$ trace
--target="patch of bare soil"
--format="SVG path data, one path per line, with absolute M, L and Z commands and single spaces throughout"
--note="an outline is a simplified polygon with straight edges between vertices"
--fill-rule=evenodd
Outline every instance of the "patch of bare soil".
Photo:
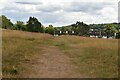
M 31 72 L 27 74 L 23 74 L 22 77 L 27 78 L 80 78 L 81 76 L 81 74 L 77 72 L 78 67 L 74 65 L 69 57 L 60 51 L 57 47 L 53 46 L 46 46 L 48 47 L 43 47 L 43 51 L 42 51 L 43 53 L 41 57 L 41 55 L 39 56 L 40 55 L 36 56 L 39 58 L 35 58 L 37 59 L 31 62 L 26 64 L 26 65 L 30 66 L 31 70 Z

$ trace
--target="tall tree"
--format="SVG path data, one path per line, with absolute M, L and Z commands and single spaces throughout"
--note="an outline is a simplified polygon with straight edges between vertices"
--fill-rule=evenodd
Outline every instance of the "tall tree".
M 88 36 L 89 35 L 89 31 L 90 27 L 86 24 L 85 24 L 82 22 L 77 21 L 76 24 L 77 28 L 76 29 L 77 34 L 83 36 Z
M 106 25 L 104 30 L 106 33 L 107 34 L 107 38 L 110 38 L 108 37 L 113 36 L 116 31 L 115 27 L 113 26 L 111 25 L 113 24 L 110 24 Z
M 31 32 L 44 32 L 44 28 L 40 22 L 39 22 L 37 18 L 33 17 L 30 17 L 28 21 L 26 27 L 27 25 L 27 30 Z
M 4 15 L 0 16 L 0 17 L 2 21 L 2 28 L 7 29 L 12 29 L 13 27 L 13 23 L 9 20 L 11 19 L 9 19 L 5 16 Z

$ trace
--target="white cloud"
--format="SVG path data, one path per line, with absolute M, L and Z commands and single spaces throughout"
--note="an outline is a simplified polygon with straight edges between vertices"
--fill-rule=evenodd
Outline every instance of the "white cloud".
M 84 0 L 50 0 L 26 0 L 28 1 L 22 0 L 0 0 L 0 10 L 2 10 L 2 14 L 6 15 L 7 16 L 13 20 L 11 21 L 24 20 L 22 21 L 27 21 L 30 16 L 34 16 L 38 18 L 43 24 L 44 25 L 52 24 L 56 26 L 66 25 L 69 24 L 74 23 L 79 20 L 79 21 L 83 21 L 87 23 L 100 23 L 113 22 L 117 22 L 117 15 L 118 11 L 117 10 L 118 0 Z
M 37 9 L 38 10 L 44 12 L 53 12 L 60 11 L 61 10 L 61 6 L 60 5 L 50 4 L 44 4 L 36 7 Z

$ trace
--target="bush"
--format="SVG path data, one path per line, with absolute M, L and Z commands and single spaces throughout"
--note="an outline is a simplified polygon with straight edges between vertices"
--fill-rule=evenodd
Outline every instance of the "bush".
M 120 32 L 118 32 L 116 36 L 117 39 L 120 39 Z

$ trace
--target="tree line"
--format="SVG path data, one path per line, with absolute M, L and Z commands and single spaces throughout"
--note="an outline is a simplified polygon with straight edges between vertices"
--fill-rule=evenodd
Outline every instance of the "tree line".
M 54 35 L 55 30 L 56 31 L 60 31 L 64 32 L 65 31 L 75 31 L 75 35 L 84 36 L 89 36 L 89 33 L 90 29 L 97 29 L 102 30 L 108 34 L 108 35 L 112 33 L 118 33 L 117 36 L 117 38 L 120 38 L 120 23 L 116 23 L 102 24 L 92 24 L 88 25 L 82 22 L 78 21 L 75 23 L 67 26 L 57 27 L 53 27 L 53 25 L 49 25 L 48 27 L 43 26 L 41 22 L 39 22 L 39 20 L 35 17 L 29 17 L 29 20 L 25 23 L 22 21 L 17 21 L 15 22 L 17 23 L 13 24 L 10 19 L 8 19 L 5 15 L 1 15 L 0 18 L 1 21 L 2 19 L 2 28 L 7 29 L 15 30 L 19 30 L 33 32 L 48 33 Z M 67 33 L 61 33 L 65 35 Z

